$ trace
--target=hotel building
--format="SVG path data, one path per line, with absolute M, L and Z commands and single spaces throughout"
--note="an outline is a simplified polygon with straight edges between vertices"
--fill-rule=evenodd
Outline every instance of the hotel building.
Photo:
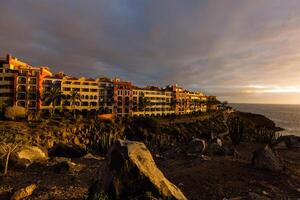
M 6 58 L 0 59 L 0 100 L 11 106 L 19 106 L 24 107 L 28 110 L 32 111 L 36 111 L 40 109 L 41 105 L 41 100 L 39 96 L 42 86 L 42 79 L 46 76 L 51 75 L 51 73 L 47 67 L 33 67 L 26 63 L 19 60 L 11 55 L 7 55 Z
M 101 113 L 111 113 L 117 116 L 162 116 L 172 114 L 189 114 L 195 112 L 203 112 L 217 110 L 217 100 L 215 96 L 207 96 L 200 92 L 194 92 L 188 91 L 176 85 L 167 86 L 163 88 L 153 86 L 141 87 L 134 86 L 131 81 L 123 81 L 117 78 L 111 79 L 105 77 L 101 77 L 97 79 L 71 77 L 61 73 L 53 75 L 48 67 L 34 67 L 8 54 L 6 58 L 0 59 L 0 101 L 4 101 L 9 105 L 21 106 L 33 111 L 48 110 L 53 108 L 51 104 L 45 104 L 42 100 L 43 95 L 54 87 L 58 87 L 62 94 L 60 101 L 55 106 L 57 110 L 75 110 L 84 112 L 89 111 Z M 78 100 L 72 105 L 71 97 L 72 91 L 77 91 L 80 96 L 80 100 Z

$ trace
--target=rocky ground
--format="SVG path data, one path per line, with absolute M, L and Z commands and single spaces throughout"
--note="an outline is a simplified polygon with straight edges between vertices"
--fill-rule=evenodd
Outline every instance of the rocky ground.
M 74 171 L 76 170 L 69 169 L 58 171 L 54 169 L 45 167 L 46 166 L 33 165 L 26 169 L 16 169 L 14 168 L 10 169 L 8 175 L 4 177 L 0 177 L 0 200 L 9 199 L 13 192 L 18 189 L 22 188 L 34 183 L 38 185 L 38 187 L 31 196 L 25 199 L 37 199 L 41 200 L 56 199 L 66 200 L 71 199 L 75 200 L 76 199 L 81 200 L 87 198 L 88 194 L 88 190 L 93 182 L 99 168 L 104 162 L 96 159 L 82 158 L 78 158 L 76 159 L 72 159 L 72 162 L 77 164 L 81 169 Z
M 266 145 L 253 141 L 262 135 L 269 134 L 271 130 L 276 129 L 275 124 L 271 121 L 262 116 L 237 113 L 244 122 L 245 139 L 249 139 L 248 143 L 244 142 L 237 146 L 232 145 L 229 137 L 224 136 L 220 142 L 211 138 L 211 134 L 222 134 L 226 133 L 225 119 L 219 116 L 202 116 L 193 118 L 166 119 L 155 121 L 146 119 L 118 124 L 114 123 L 95 125 L 86 127 L 84 123 L 70 124 L 54 121 L 45 122 L 36 124 L 29 124 L 25 122 L 14 122 L 0 121 L 1 137 L 6 138 L 12 133 L 17 136 L 27 140 L 29 144 L 48 148 L 50 157 L 42 155 L 44 151 L 35 151 L 35 155 L 44 158 L 26 168 L 18 168 L 19 164 L 11 163 L 7 176 L 0 176 L 0 199 L 10 199 L 14 192 L 35 183 L 37 187 L 30 196 L 24 199 L 84 199 L 88 197 L 90 187 L 99 176 L 99 170 L 110 160 L 100 156 L 96 156 L 95 151 L 84 156 L 80 155 L 88 150 L 95 138 L 100 141 L 100 148 L 111 146 L 119 137 L 111 138 L 111 134 L 105 134 L 113 129 L 120 135 L 130 139 L 144 142 L 150 150 L 158 167 L 171 182 L 178 186 L 188 199 L 230 199 L 234 200 L 243 199 L 300 199 L 300 138 L 282 138 L 273 144 L 274 155 L 263 155 L 261 164 L 278 170 L 267 170 L 255 168 L 252 164 L 253 152 Z M 59 155 L 61 151 L 69 152 L 63 149 L 55 153 L 56 143 L 68 143 L 79 147 L 71 150 L 71 156 Z M 142 148 L 138 152 L 134 152 L 139 161 L 139 154 L 146 148 Z M 60 158 L 56 156 L 72 157 L 77 154 L 76 158 Z M 204 139 L 192 139 L 196 137 Z M 136 177 L 137 181 L 142 177 Z
M 281 157 L 285 162 L 286 167 L 283 172 L 272 172 L 264 170 L 254 169 L 251 165 L 252 152 L 263 145 L 257 144 L 244 143 L 237 147 L 238 156 L 187 156 L 182 153 L 176 153 L 170 150 L 168 154 L 164 154 L 155 157 L 155 161 L 167 178 L 181 189 L 188 199 L 271 199 L 300 199 L 300 153 L 299 149 L 287 149 L 278 151 Z M 6 177 L 1 177 L 0 182 L 0 199 L 8 199 L 12 192 L 17 189 L 35 183 L 39 186 L 34 193 L 26 199 L 85 199 L 88 195 L 88 189 L 95 179 L 99 167 L 103 165 L 104 160 L 100 160 L 85 158 L 79 158 L 71 160 L 82 168 L 78 171 L 63 171 L 59 173 L 41 166 L 35 165 L 26 169 L 11 169 Z
M 179 186 L 186 195 L 188 199 L 224 199 L 222 198 L 233 199 L 300 199 L 300 153 L 299 149 L 280 150 L 279 153 L 283 160 L 285 160 L 286 168 L 283 172 L 272 172 L 265 170 L 254 169 L 251 165 L 252 152 L 263 145 L 257 144 L 244 143 L 237 147 L 238 157 L 226 156 L 216 156 L 195 158 L 177 154 L 175 158 L 159 159 L 156 160 L 159 167 L 172 182 Z

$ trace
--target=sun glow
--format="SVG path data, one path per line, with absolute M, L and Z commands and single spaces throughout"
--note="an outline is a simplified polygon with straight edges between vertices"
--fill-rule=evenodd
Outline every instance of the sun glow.
M 246 87 L 248 88 L 242 91 L 245 93 L 300 93 L 300 87 L 298 86 L 287 86 L 283 87 L 279 86 L 273 86 L 255 85 L 250 85 Z

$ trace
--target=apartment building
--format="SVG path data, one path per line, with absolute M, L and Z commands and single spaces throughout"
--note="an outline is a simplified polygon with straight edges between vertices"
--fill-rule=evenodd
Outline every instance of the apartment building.
M 162 116 L 172 114 L 188 114 L 196 112 L 204 112 L 218 109 L 218 99 L 214 96 L 207 96 L 200 92 L 192 92 L 176 85 L 172 85 L 161 88 L 153 86 L 141 87 L 134 86 L 130 81 L 124 81 L 117 78 L 113 79 L 105 77 L 101 77 L 97 79 L 71 77 L 61 73 L 53 75 L 48 67 L 34 67 L 8 54 L 5 58 L 0 59 L 0 101 L 5 101 L 7 104 L 25 107 L 28 110 L 38 111 L 39 110 L 49 110 L 53 108 L 51 104 L 45 104 L 42 100 L 42 95 L 55 86 L 62 92 L 62 98 L 57 102 L 56 109 L 65 110 L 71 110 L 75 109 L 82 112 L 89 111 L 103 113 L 111 113 L 117 116 Z M 77 91 L 80 96 L 80 101 L 76 101 L 74 106 L 72 102 L 71 97 L 73 91 Z
M 51 73 L 47 67 L 33 67 L 26 63 L 21 61 L 14 57 L 8 54 L 5 59 L 1 59 L 0 80 L 0 100 L 5 101 L 8 105 L 12 105 L 24 107 L 28 110 L 36 111 L 40 108 L 41 102 L 39 96 L 41 88 L 41 83 L 44 76 L 51 75 Z
M 200 92 L 190 92 L 188 91 L 187 93 L 189 105 L 187 111 L 187 113 L 200 112 L 206 112 L 207 108 L 206 104 L 207 100 L 207 96 Z
M 15 93 L 15 88 L 14 84 L 15 80 L 15 74 L 12 68 L 13 67 L 9 65 L 9 60 L 8 56 L 5 58 L 0 58 L 0 101 L 2 102 L 6 102 L 6 104 L 11 105 L 13 105 L 14 101 Z
M 99 88 L 97 80 L 92 79 L 88 78 L 81 78 L 69 77 L 65 76 L 67 77 L 62 78 L 62 82 L 61 86 L 63 94 L 66 98 L 64 105 L 66 109 L 72 109 L 72 104 L 71 99 L 71 95 L 72 91 L 77 91 L 80 95 L 81 96 L 80 101 L 75 102 L 76 104 L 76 110 L 83 111 L 94 111 L 94 112 L 98 111 L 99 107 Z
M 98 81 L 93 79 L 85 78 L 80 78 L 70 77 L 63 74 L 58 74 L 54 76 L 45 77 L 43 81 L 43 91 L 45 92 L 51 90 L 52 87 L 58 87 L 62 93 L 62 97 L 60 101 L 55 105 L 56 109 L 61 110 L 71 110 L 75 109 L 76 110 L 85 112 L 86 111 L 90 111 L 97 112 L 99 109 L 99 90 Z M 73 91 L 77 91 L 80 96 L 80 99 L 78 99 L 73 103 L 71 97 Z M 52 105 L 47 104 L 43 104 L 42 109 L 51 109 Z
M 172 95 L 172 91 L 168 90 L 169 89 L 164 89 L 153 86 L 148 86 L 144 88 L 134 87 L 133 92 L 133 110 L 132 115 L 135 116 L 164 116 L 169 114 L 173 114 L 176 112 L 173 110 L 172 103 L 173 96 Z M 149 103 L 144 103 L 144 102 L 148 102 Z
M 99 84 L 99 105 L 100 113 L 113 113 L 114 107 L 114 84 L 112 80 L 106 77 L 101 77 L 98 79 L 97 80 Z
M 123 116 L 132 115 L 132 92 L 133 86 L 131 82 L 125 81 L 121 81 L 120 79 L 116 78 L 113 81 L 113 86 L 114 102 L 113 113 L 114 113 L 118 116 Z

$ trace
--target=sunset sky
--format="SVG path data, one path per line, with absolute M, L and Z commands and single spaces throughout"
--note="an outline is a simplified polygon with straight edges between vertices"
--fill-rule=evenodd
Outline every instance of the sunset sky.
M 35 65 L 47 65 L 55 72 L 62 71 L 73 76 L 86 76 L 95 78 L 104 75 L 112 77 L 118 76 L 126 80 L 131 80 L 138 85 L 163 85 L 175 83 L 192 90 L 201 90 L 209 94 L 216 95 L 231 102 L 266 103 L 287 103 L 291 104 L 300 103 L 300 0 L 294 0 L 63 0 L 0 0 L 0 56 L 10 53 L 17 57 Z

